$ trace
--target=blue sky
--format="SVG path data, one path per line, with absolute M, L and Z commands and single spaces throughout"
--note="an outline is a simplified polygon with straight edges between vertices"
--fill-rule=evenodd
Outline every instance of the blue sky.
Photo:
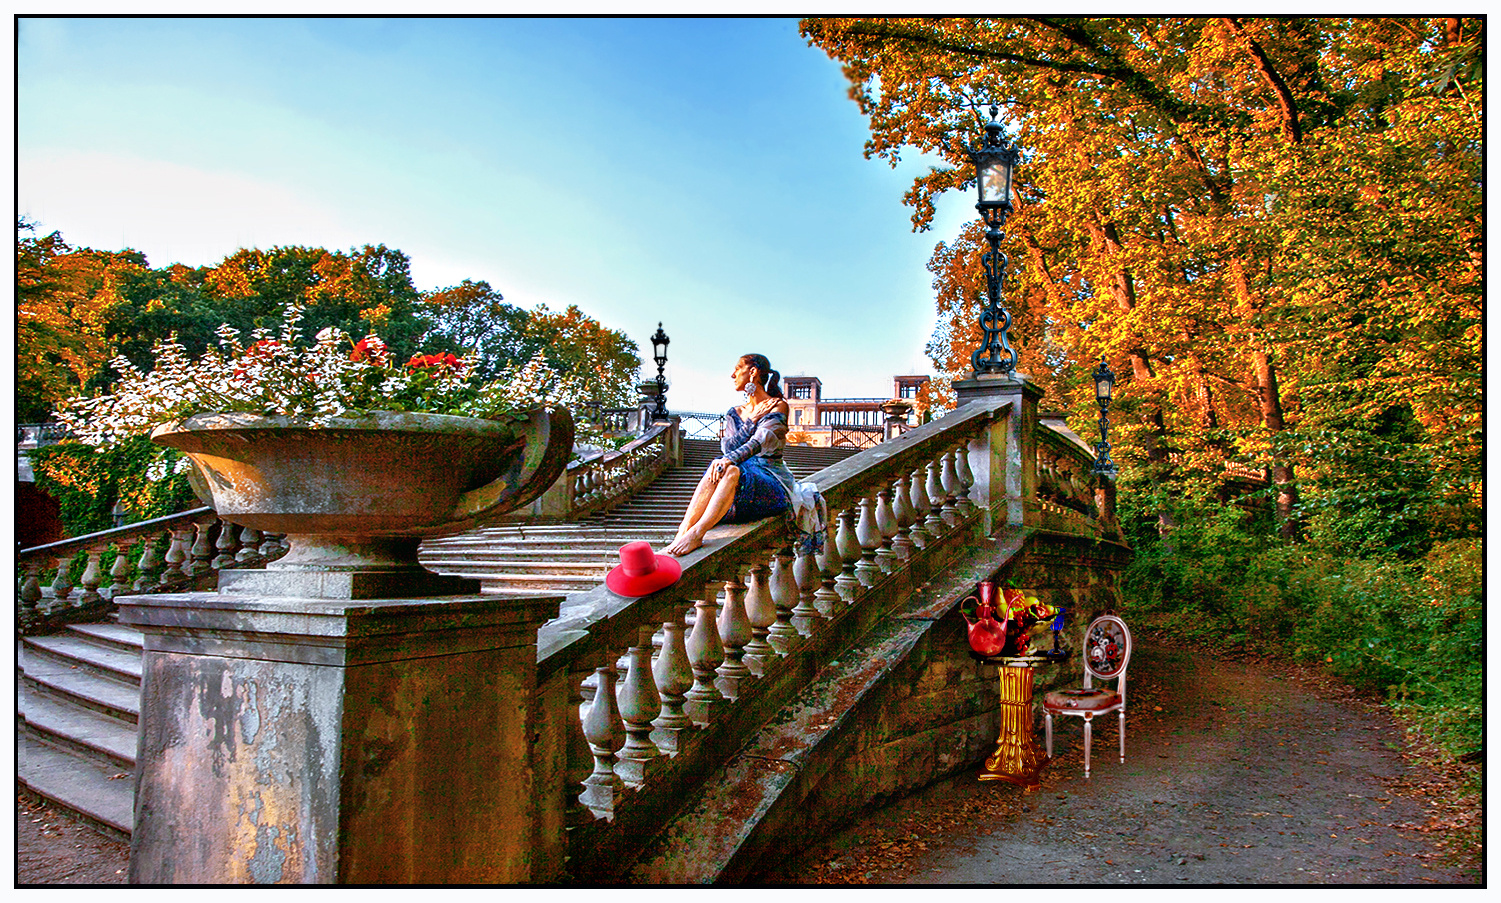
M 934 231 L 914 235 L 901 196 L 925 161 L 904 162 L 897 170 L 861 155 L 867 131 L 837 64 L 805 43 L 793 19 L 146 19 L 22 19 L 17 48 L 18 210 L 77 246 L 142 250 L 152 265 L 214 263 L 241 247 L 299 244 L 341 249 L 379 242 L 407 253 L 420 290 L 485 279 L 517 306 L 578 307 L 636 340 L 651 367 L 649 338 L 660 320 L 670 337 L 671 408 L 720 411 L 736 400 L 726 378 L 736 356 L 757 350 L 784 372 L 819 375 L 828 397 L 888 395 L 893 373 L 930 372 L 923 348 L 935 322 L 928 256 L 974 214 L 971 198 L 945 198 Z

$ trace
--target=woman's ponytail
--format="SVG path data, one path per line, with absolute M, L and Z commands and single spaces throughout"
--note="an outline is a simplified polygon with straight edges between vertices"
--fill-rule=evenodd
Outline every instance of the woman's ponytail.
M 772 397 L 781 398 L 785 397 L 779 385 L 780 377 L 778 371 L 771 369 L 769 372 L 769 377 L 766 389 L 767 393 Z

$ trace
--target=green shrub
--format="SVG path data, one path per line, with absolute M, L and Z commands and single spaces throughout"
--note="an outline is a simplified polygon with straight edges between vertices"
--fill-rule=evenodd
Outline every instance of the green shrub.
M 61 519 L 69 535 L 76 536 L 112 527 L 112 511 L 117 500 L 128 510 L 131 522 L 169 514 L 197 505 L 185 476 L 172 471 L 181 454 L 153 445 L 146 436 L 136 436 L 107 447 L 96 447 L 77 442 L 64 442 L 34 450 L 30 455 L 37 487 L 52 496 L 59 504 Z

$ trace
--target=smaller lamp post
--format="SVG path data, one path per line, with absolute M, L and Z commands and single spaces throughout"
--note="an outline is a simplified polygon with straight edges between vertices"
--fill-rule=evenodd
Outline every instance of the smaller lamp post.
M 665 404 L 665 394 L 667 385 L 664 374 L 664 370 L 667 359 L 667 348 L 670 340 L 663 330 L 661 321 L 658 328 L 651 338 L 653 349 L 653 357 L 657 366 L 655 406 L 650 413 L 653 421 L 668 420 L 670 415 Z
M 1100 365 L 1091 372 L 1096 392 L 1096 400 L 1100 410 L 1100 441 L 1096 444 L 1097 458 L 1092 473 L 1114 479 L 1117 474 L 1117 470 L 1110 457 L 1110 444 L 1108 438 L 1108 412 L 1115 376 L 1102 357 Z

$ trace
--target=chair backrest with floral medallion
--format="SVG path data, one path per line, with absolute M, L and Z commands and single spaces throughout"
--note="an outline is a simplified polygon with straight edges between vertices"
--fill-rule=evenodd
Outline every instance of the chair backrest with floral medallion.
M 1085 673 L 1084 687 L 1092 687 L 1092 677 L 1104 680 L 1119 678 L 1124 684 L 1124 676 L 1132 651 L 1132 640 L 1130 632 L 1123 620 L 1116 615 L 1102 615 L 1091 622 L 1085 633 L 1083 656 Z

